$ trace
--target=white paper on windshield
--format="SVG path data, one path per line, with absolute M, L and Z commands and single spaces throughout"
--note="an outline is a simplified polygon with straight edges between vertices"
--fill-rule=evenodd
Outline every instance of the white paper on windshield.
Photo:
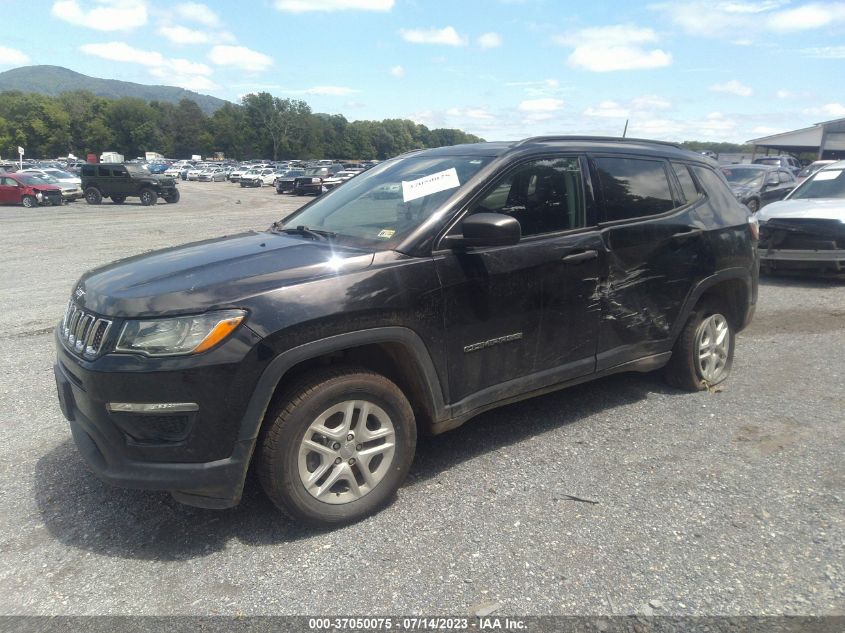
M 837 178 L 842 174 L 842 170 L 824 170 L 816 173 L 814 180 L 817 181 L 829 180 L 833 180 Z
M 455 167 L 450 169 L 432 174 L 416 180 L 410 181 L 402 181 L 403 201 L 407 202 L 436 193 L 450 189 L 459 187 L 460 184 Z

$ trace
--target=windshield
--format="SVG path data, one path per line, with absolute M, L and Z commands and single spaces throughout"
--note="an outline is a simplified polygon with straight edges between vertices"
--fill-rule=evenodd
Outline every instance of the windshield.
M 323 167 L 324 168 L 310 168 L 305 170 L 304 173 L 305 176 L 318 176 L 327 175 L 329 171 L 327 168 Z
M 807 199 L 822 198 L 845 199 L 845 169 L 823 169 L 801 184 L 789 197 L 789 199 Z
M 755 164 L 768 165 L 779 166 L 781 163 L 780 159 L 776 158 L 761 158 L 754 161 Z
M 367 246 L 396 244 L 434 213 L 461 186 L 490 161 L 490 157 L 434 156 L 413 156 L 387 162 L 350 180 L 343 186 L 332 190 L 285 220 L 284 228 L 303 226 L 336 234 L 337 239 L 344 239 L 356 245 Z
M 764 178 L 768 170 L 763 169 L 743 168 L 723 168 L 722 171 L 730 185 L 757 188 L 761 186 Z
M 44 172 L 56 178 L 76 178 L 74 175 L 64 171 L 56 169 L 49 169 Z

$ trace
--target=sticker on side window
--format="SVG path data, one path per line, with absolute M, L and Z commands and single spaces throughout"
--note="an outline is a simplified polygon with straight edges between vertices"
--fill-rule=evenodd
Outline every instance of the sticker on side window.
M 814 180 L 818 181 L 831 180 L 837 179 L 842 173 L 842 170 L 824 170 L 817 173 Z
M 460 184 L 455 167 L 450 169 L 432 174 L 412 181 L 402 181 L 403 202 L 409 202 L 436 193 L 450 189 L 457 188 Z

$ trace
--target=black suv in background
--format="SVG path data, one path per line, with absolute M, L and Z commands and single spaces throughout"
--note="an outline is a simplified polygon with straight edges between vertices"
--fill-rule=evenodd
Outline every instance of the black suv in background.
M 796 180 L 791 171 L 785 169 L 767 165 L 749 164 L 739 164 L 721 167 L 722 171 L 737 200 L 746 205 L 752 213 L 756 213 L 761 208 L 769 203 L 781 200 L 791 192 L 797 185 Z
M 116 204 L 121 204 L 129 197 L 139 197 L 142 205 L 148 206 L 156 203 L 159 196 L 169 203 L 179 202 L 180 195 L 174 178 L 151 174 L 148 170 L 139 165 L 118 163 L 110 164 L 84 164 L 81 169 L 81 185 L 86 201 L 90 204 L 100 204 L 104 198 L 110 198 Z
M 263 487 L 274 503 L 300 521 L 327 524 L 350 522 L 376 510 L 393 498 L 413 461 L 417 432 L 442 433 L 488 409 L 618 372 L 663 370 L 667 381 L 681 389 L 700 390 L 724 381 L 731 370 L 736 334 L 752 319 L 758 288 L 757 224 L 709 159 L 661 142 L 583 137 L 538 137 L 514 143 L 484 143 L 417 151 L 384 162 L 318 198 L 268 229 L 138 255 L 85 273 L 72 290 L 65 316 L 56 331 L 58 397 L 80 452 L 102 479 L 117 485 L 170 491 L 180 502 L 211 508 L 231 507 L 239 502 L 248 466 L 254 461 Z

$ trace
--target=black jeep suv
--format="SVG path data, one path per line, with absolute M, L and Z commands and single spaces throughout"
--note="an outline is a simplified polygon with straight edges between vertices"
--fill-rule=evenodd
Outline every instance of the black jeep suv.
M 720 172 L 706 158 L 664 143 L 585 137 L 538 137 L 514 143 L 486 143 L 417 151 L 386 161 L 317 199 L 268 229 L 138 255 L 85 273 L 74 288 L 56 337 L 58 356 L 55 368 L 60 403 L 81 453 L 100 477 L 115 485 L 170 491 L 180 502 L 218 509 L 237 504 L 251 462 L 272 502 L 299 520 L 332 525 L 360 518 L 387 503 L 401 485 L 414 456 L 417 432 L 443 433 L 494 407 L 617 372 L 663 370 L 671 385 L 695 391 L 724 381 L 731 369 L 736 335 L 752 318 L 758 290 L 757 224 L 732 194 Z
M 116 204 L 121 204 L 129 197 L 138 197 L 144 206 L 154 205 L 160 196 L 168 203 L 175 203 L 179 201 L 180 195 L 173 178 L 151 174 L 148 170 L 139 165 L 118 163 L 110 164 L 84 164 L 81 169 L 81 185 L 86 201 L 90 204 L 100 204 L 104 198 L 110 198 Z

